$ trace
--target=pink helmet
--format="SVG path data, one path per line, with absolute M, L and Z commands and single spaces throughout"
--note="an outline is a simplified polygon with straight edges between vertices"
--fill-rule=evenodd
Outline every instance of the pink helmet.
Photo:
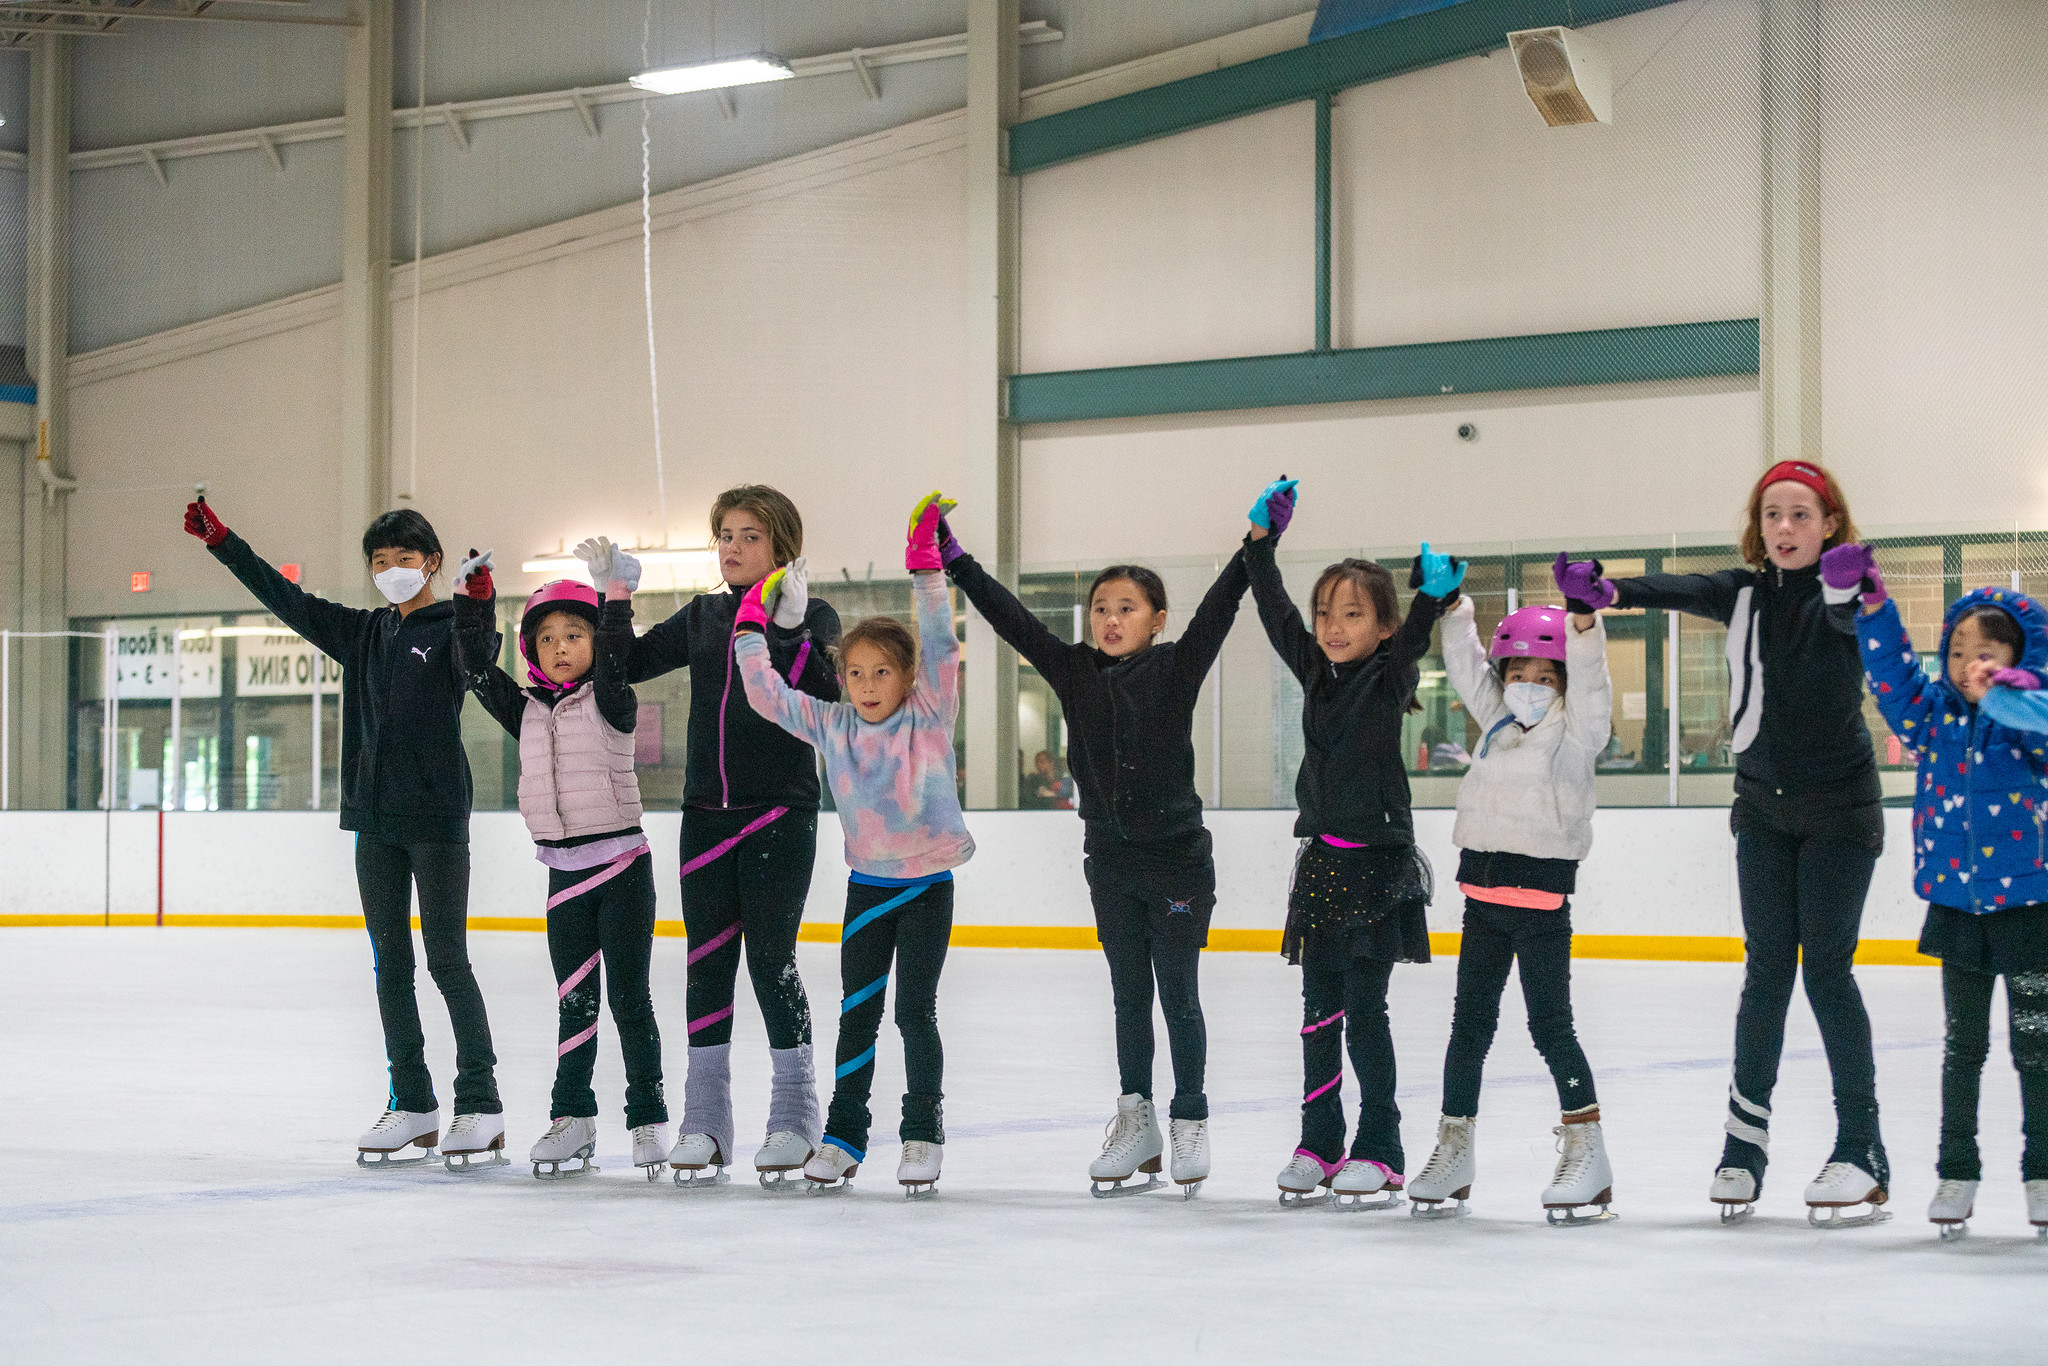
M 596 589 L 586 584 L 570 580 L 557 580 L 545 584 L 528 598 L 522 611 L 519 632 L 519 650 L 531 683 L 558 691 L 564 687 L 550 680 L 534 661 L 534 633 L 540 620 L 551 611 L 568 611 L 584 617 L 595 627 L 599 624 L 602 598 Z
M 1488 658 L 1495 661 L 1519 658 L 1541 658 L 1563 663 L 1567 657 L 1567 612 L 1563 608 L 1551 606 L 1532 606 L 1519 609 L 1505 618 L 1494 635 Z

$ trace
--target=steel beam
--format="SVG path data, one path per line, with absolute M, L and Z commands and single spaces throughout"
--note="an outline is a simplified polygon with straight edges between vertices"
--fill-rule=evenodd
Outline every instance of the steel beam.
M 363 599 L 366 584 L 359 539 L 367 523 L 390 504 L 391 375 L 390 272 L 392 204 L 392 62 L 393 0 L 353 0 L 350 14 L 360 22 L 349 30 L 344 63 L 343 250 L 341 297 L 341 484 L 331 592 L 345 602 Z

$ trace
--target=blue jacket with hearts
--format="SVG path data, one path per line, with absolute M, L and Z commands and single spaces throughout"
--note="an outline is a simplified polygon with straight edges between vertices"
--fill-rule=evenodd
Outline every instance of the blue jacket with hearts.
M 1856 621 L 1868 683 L 1888 724 L 1919 760 L 1913 820 L 1916 893 L 1930 902 L 1981 914 L 2048 900 L 2048 826 L 2048 735 L 2012 729 L 1965 700 L 1946 678 L 1949 639 L 1959 619 L 1986 604 L 2010 613 L 2022 629 L 2026 646 L 2019 665 L 2038 673 L 2048 671 L 2048 614 L 2032 597 L 2007 589 L 1978 589 L 1959 598 L 1946 615 L 1934 672 L 1923 668 L 1893 601 Z

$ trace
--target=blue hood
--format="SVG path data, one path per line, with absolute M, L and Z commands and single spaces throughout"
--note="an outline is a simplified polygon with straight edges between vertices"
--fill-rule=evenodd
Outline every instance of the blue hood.
M 1953 693 L 1953 685 L 1947 683 L 1947 662 L 1951 636 L 1958 622 L 1977 608 L 1987 606 L 1999 608 L 2013 618 L 2022 629 L 2025 647 L 2016 665 L 2039 674 L 2048 671 L 2048 610 L 2029 595 L 2006 588 L 1981 588 L 1962 595 L 1947 611 L 1935 664 L 1938 675 Z

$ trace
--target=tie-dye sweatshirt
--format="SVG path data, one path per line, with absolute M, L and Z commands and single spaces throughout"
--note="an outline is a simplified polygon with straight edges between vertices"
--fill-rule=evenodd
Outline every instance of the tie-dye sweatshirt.
M 958 802 L 953 735 L 958 706 L 959 651 L 946 577 L 933 572 L 913 575 L 920 657 L 913 691 L 898 711 L 881 723 L 864 722 L 849 702 L 829 702 L 791 688 L 774 669 L 759 631 L 741 631 L 735 649 L 747 697 L 755 711 L 814 746 L 822 756 L 844 834 L 846 861 L 858 873 L 890 879 L 920 878 L 965 864 L 975 851 Z

